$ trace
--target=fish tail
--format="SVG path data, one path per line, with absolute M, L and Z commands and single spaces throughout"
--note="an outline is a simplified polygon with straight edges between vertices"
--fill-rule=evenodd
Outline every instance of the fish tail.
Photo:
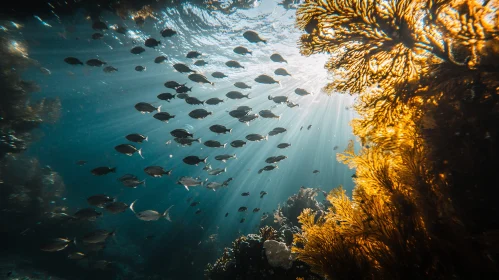
M 231 134 L 232 133 L 232 129 L 229 129 L 229 133 Z
M 206 165 L 208 157 L 205 158 L 201 161 L 204 162 Z
M 251 99 L 249 96 L 249 94 L 245 95 L 246 98 Z
M 143 140 L 148 141 L 148 136 Z
M 163 105 L 160 105 L 160 107 L 159 105 L 157 109 L 158 113 L 161 112 L 161 106 Z
M 223 143 L 223 148 L 226 148 L 227 143 L 225 143 L 224 145 Z
M 113 168 L 112 169 L 111 167 L 110 172 L 115 173 L 116 173 L 116 167 Z
M 131 203 L 129 207 L 130 208 L 132 212 L 136 214 L 136 213 L 133 208 L 134 204 L 136 203 L 137 199 Z
M 249 54 L 252 55 L 252 51 L 248 51 Z
M 197 142 L 201 143 L 202 142 L 200 137 L 199 139 L 198 137 Z
M 224 171 L 225 172 L 227 172 L 227 168 L 225 166 Z
M 274 166 L 277 168 L 275 169 L 279 169 L 278 165 Z
M 264 139 L 267 141 L 268 141 L 268 135 L 266 135 Z
M 169 214 L 170 209 L 175 205 L 171 205 L 168 209 L 166 209 L 162 216 L 167 220 L 171 222 L 172 222 L 171 218 Z
M 263 171 L 263 169 L 260 169 L 258 172 L 258 174 L 261 174 Z
M 272 96 L 270 94 L 268 97 L 268 100 L 272 100 Z
M 145 178 L 142 182 L 141 180 L 141 184 L 145 187 L 146 187 L 146 180 Z
M 140 157 L 144 159 L 143 155 L 142 154 L 142 148 L 141 147 L 138 151 L 138 155 L 139 153 Z
M 278 117 L 278 121 L 280 121 L 280 120 L 282 116 L 282 115 L 281 113 Z
M 188 192 L 189 190 L 188 186 L 184 185 L 184 187 L 185 187 Z
M 236 154 L 233 155 L 234 159 L 238 159 L 237 158 Z
M 215 86 L 215 83 L 214 82 L 210 82 L 211 85 L 214 86 Z

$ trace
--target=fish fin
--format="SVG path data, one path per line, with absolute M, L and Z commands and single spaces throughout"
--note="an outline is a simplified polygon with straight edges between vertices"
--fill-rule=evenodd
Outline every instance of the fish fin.
M 245 95 L 246 98 L 251 99 L 249 96 L 249 94 Z
M 272 100 L 272 96 L 270 94 L 268 97 L 268 100 Z
M 280 121 L 280 120 L 282 116 L 282 115 L 281 113 L 278 117 L 278 121 Z
M 144 179 L 141 183 L 145 188 L 146 186 L 146 179 Z
M 229 133 L 231 134 L 232 133 L 232 129 L 229 129 Z
M 258 174 L 261 174 L 263 171 L 263 169 L 260 169 L 258 172 Z
M 234 159 L 237 159 L 237 157 L 235 153 L 234 155 Z
M 279 168 L 276 164 L 276 167 L 275 165 L 276 169 L 280 169 Z
M 116 167 L 112 168 L 111 167 L 110 172 L 116 173 Z
M 249 126 L 249 122 L 246 122 L 246 125 Z
M 202 143 L 201 138 L 199 138 L 198 137 L 197 142 Z
M 204 162 L 206 165 L 208 157 L 205 158 L 201 161 Z
M 145 139 L 145 141 L 148 141 L 148 135 Z
M 167 208 L 163 214 L 163 217 L 167 220 L 171 222 L 172 222 L 171 218 L 169 214 L 170 209 L 175 205 L 171 205 L 168 209 Z
M 139 153 L 140 157 L 144 159 L 143 155 L 142 154 L 142 148 L 141 147 L 138 151 L 138 155 Z
M 188 186 L 184 185 L 184 187 L 185 187 L 188 192 L 189 190 Z
M 160 110 L 162 105 L 160 105 L 160 107 L 159 105 L 157 109 L 158 113 L 162 111 Z
M 129 207 L 132 211 L 132 212 L 136 214 L 136 213 L 133 208 L 134 205 L 138 199 L 137 199 L 131 203 Z
M 226 148 L 227 143 L 225 143 L 224 145 L 223 143 L 223 148 Z
M 266 135 L 264 139 L 267 141 L 268 141 L 268 135 Z
M 227 168 L 225 166 L 224 171 L 225 172 L 227 172 Z
M 226 163 L 227 162 L 224 158 L 222 161 L 222 162 Z

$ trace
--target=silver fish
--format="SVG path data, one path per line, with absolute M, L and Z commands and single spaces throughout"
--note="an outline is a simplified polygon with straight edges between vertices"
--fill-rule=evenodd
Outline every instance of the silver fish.
M 264 118 L 278 118 L 276 119 L 280 120 L 281 116 L 276 115 L 272 112 L 270 111 L 272 110 L 261 110 L 259 113 L 260 116 Z
M 211 190 L 215 191 L 225 186 L 221 183 L 215 182 L 211 182 L 209 183 L 208 183 L 206 187 Z
M 309 95 L 312 93 L 310 93 L 304 89 L 298 88 L 296 88 L 294 92 L 298 95 L 303 96 Z
M 61 251 L 68 247 L 71 242 L 71 240 L 66 238 L 56 238 L 45 244 L 40 247 L 41 250 L 47 252 L 54 252 Z
M 228 162 L 226 161 L 232 158 L 237 159 L 236 154 L 231 155 L 227 154 L 222 154 L 224 155 L 219 155 L 215 156 L 215 159 L 223 162 Z
M 212 169 L 208 171 L 208 174 L 211 175 L 215 176 L 220 174 L 223 173 L 224 173 L 228 170 L 225 168 L 218 168 L 216 169 Z
M 170 219 L 169 213 L 170 209 L 175 205 L 172 205 L 161 214 L 158 212 L 154 210 L 144 210 L 146 211 L 136 212 L 133 208 L 137 200 L 135 200 L 135 201 L 131 203 L 130 207 L 129 207 L 136 216 L 139 219 L 145 221 L 155 221 L 161 219 L 159 218 L 164 218 L 169 221 L 171 222 L 171 217 Z
M 270 95 L 269 94 L 268 99 L 273 101 L 278 104 L 284 103 L 288 102 L 288 97 L 284 96 L 276 96 L 274 97 Z
M 264 140 L 268 140 L 268 136 L 263 136 L 259 134 L 250 134 L 246 136 L 246 139 L 250 141 L 254 141 L 258 142 Z
M 194 178 L 186 176 L 182 176 L 177 182 L 177 184 L 182 185 L 189 191 L 189 187 L 200 186 L 204 185 L 203 184 L 203 181 L 198 180 Z

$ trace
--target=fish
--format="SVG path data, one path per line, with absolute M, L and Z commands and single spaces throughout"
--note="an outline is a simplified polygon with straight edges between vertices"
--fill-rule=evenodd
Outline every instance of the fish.
M 94 40 L 97 40 L 102 38 L 105 36 L 101 33 L 97 33 L 99 32 L 92 34 L 91 38 Z
M 357 176 L 355 172 L 352 176 L 351 174 L 351 178 L 357 178 Z
M 270 58 L 273 62 L 283 62 L 287 63 L 287 62 L 280 54 L 276 53 L 275 53 L 271 55 Z
M 292 75 L 288 73 L 286 69 L 282 68 L 279 68 L 275 70 L 274 73 L 275 75 L 284 76 L 290 76 Z
M 145 188 L 146 184 L 145 185 L 146 180 L 145 179 L 141 181 L 139 179 L 135 178 L 131 179 L 123 180 L 121 182 L 125 187 L 134 188 L 138 187 L 139 185 L 143 185 Z
M 274 165 L 268 165 L 258 171 L 258 174 L 260 174 L 264 171 L 269 171 L 273 170 L 277 168 L 278 170 L 278 166 Z
M 197 209 L 195 212 L 195 214 L 199 214 L 203 211 L 201 209 Z
M 218 105 L 219 103 L 223 103 L 224 101 L 218 98 L 211 98 L 207 100 L 203 103 L 210 105 Z
M 104 68 L 103 67 L 103 72 L 107 73 L 111 73 L 119 71 L 118 70 L 118 69 L 112 66 L 108 66 Z
M 333 150 L 337 150 L 339 147 L 337 145 L 333 147 Z
M 118 181 L 122 182 L 126 180 L 130 180 L 133 179 L 138 180 L 138 177 L 132 174 L 126 174 L 117 179 Z
M 229 112 L 229 115 L 235 118 L 241 118 L 247 115 L 248 115 L 249 112 L 248 111 L 238 110 L 233 110 Z
M 212 77 L 220 79 L 228 77 L 228 76 L 221 72 L 213 72 L 211 75 Z
M 245 95 L 244 96 L 241 92 L 235 91 L 231 91 L 227 93 L 226 96 L 231 99 L 240 99 L 245 98 L 250 99 L 249 96 L 249 94 Z
M 218 134 L 226 134 L 227 132 L 231 133 L 232 131 L 232 129 L 227 129 L 225 126 L 216 124 L 209 127 L 210 131 L 214 132 Z
M 202 55 L 202 54 L 196 51 L 189 51 L 191 52 L 187 53 L 186 58 L 196 58 Z
M 137 133 L 132 133 L 134 134 L 128 134 L 125 138 L 130 141 L 133 142 L 138 143 L 142 143 L 144 141 L 148 141 L 148 137 Z
M 112 172 L 112 173 L 116 173 L 116 167 L 110 168 L 112 167 L 98 167 L 91 170 L 91 173 L 96 176 L 100 176 L 105 175 Z
M 181 84 L 177 83 L 179 82 L 173 81 L 168 81 L 164 83 L 164 86 L 171 89 L 175 89 L 183 85 Z M 182 84 L 184 85 L 186 84 Z
M 80 252 L 73 252 L 68 254 L 67 258 L 71 260 L 80 260 L 86 258 L 86 255 L 84 253 Z
M 281 155 L 277 156 L 275 156 L 267 158 L 265 161 L 265 162 L 270 164 L 277 163 L 287 158 L 287 156 Z
M 186 87 L 188 86 L 182 85 L 180 86 L 175 89 L 176 90 L 176 94 L 177 93 L 185 93 L 189 91 L 192 91 L 192 87 L 190 88 Z M 178 96 L 177 94 L 178 97 L 182 99 L 179 94 Z
M 137 200 L 135 200 L 135 201 L 131 203 L 130 207 L 129 207 L 136 216 L 138 218 L 141 220 L 146 221 L 155 221 L 161 219 L 159 218 L 164 218 L 169 221 L 171 222 L 172 221 L 169 215 L 169 213 L 170 209 L 175 205 L 172 205 L 168 208 L 161 214 L 158 212 L 154 210 L 147 210 L 139 212 L 135 212 L 134 208 L 133 208 Z
M 165 61 L 169 59 L 166 56 L 162 55 L 160 56 L 159 56 L 154 59 L 154 63 L 160 64 L 161 63 L 165 62 Z
M 256 114 L 249 114 L 251 115 L 247 115 L 240 118 L 239 119 L 240 122 L 245 123 L 248 125 L 250 124 L 248 123 L 258 118 L 259 116 Z
M 299 104 L 298 103 L 294 103 L 290 101 L 289 102 L 288 100 L 287 105 L 289 108 L 293 108 L 299 106 Z
M 207 157 L 203 159 L 202 159 L 197 156 L 188 156 L 183 159 L 184 164 L 185 163 L 191 165 L 197 165 L 202 162 L 205 163 L 207 162 Z
M 82 166 L 86 164 L 88 162 L 84 160 L 80 160 L 76 162 L 77 165 Z
M 99 20 L 95 20 L 97 21 L 94 21 L 92 25 L 92 29 L 97 30 L 103 30 L 108 29 L 108 26 L 103 22 Z
M 196 202 L 193 202 L 189 205 L 192 207 L 199 205 L 200 202 L 194 201 Z
M 146 70 L 146 67 L 142 66 L 138 65 L 140 66 L 136 66 L 134 69 L 139 72 L 142 72 Z
M 242 55 L 248 54 L 252 55 L 252 52 L 247 49 L 247 48 L 240 46 L 236 47 L 233 50 L 234 53 Z
M 178 93 L 176 97 L 180 99 L 184 99 L 189 97 L 189 95 L 185 93 Z
M 177 182 L 177 184 L 182 185 L 189 191 L 189 187 L 200 186 L 204 185 L 203 184 L 203 181 L 200 181 L 194 178 L 186 176 L 181 176 Z
M 246 218 L 242 218 L 240 221 L 240 223 L 244 223 L 245 219 Z
M 262 39 L 257 32 L 253 31 L 247 31 L 243 33 L 243 37 L 247 40 L 252 43 L 255 43 L 262 42 L 266 44 L 267 43 L 266 40 Z
M 230 182 L 234 179 L 231 177 L 229 178 L 223 182 L 224 187 L 225 186 L 228 186 L 229 182 Z
M 215 156 L 215 160 L 220 160 L 218 161 L 226 162 L 228 160 L 232 158 L 237 159 L 236 154 L 231 155 L 227 154 L 222 154 L 224 155 L 219 155 Z
M 200 74 L 195 73 L 193 74 L 188 75 L 188 78 L 192 81 L 203 84 L 206 83 L 213 85 L 214 85 L 214 83 L 209 81 L 205 76 Z
M 246 145 L 246 142 L 242 140 L 235 140 L 231 142 L 230 145 L 235 148 L 240 148 Z
M 169 120 L 176 117 L 174 116 L 176 115 L 172 115 L 167 112 L 159 112 L 152 116 L 154 117 L 154 118 L 163 122 L 169 123 L 168 122 Z
M 238 211 L 239 212 L 245 212 L 247 209 L 248 208 L 243 206 L 239 208 Z
M 196 109 L 192 111 L 188 114 L 191 118 L 198 119 L 203 119 L 209 115 L 212 115 L 212 112 L 209 112 L 203 109 Z
M 215 169 L 212 169 L 208 171 L 208 174 L 214 176 L 216 176 L 222 173 L 224 173 L 228 170 L 225 168 L 219 168 Z
M 185 100 L 187 104 L 194 105 L 204 105 L 204 101 L 202 101 L 195 97 L 188 97 L 183 100 Z
M 164 29 L 160 32 L 163 37 L 171 37 L 177 34 L 178 33 L 174 30 L 169 28 L 166 28 Z
M 178 138 L 182 138 L 193 137 L 193 134 L 189 133 L 187 130 L 183 129 L 175 129 L 171 131 L 170 130 L 170 134 L 174 137 Z
M 251 89 L 252 87 L 248 85 L 243 82 L 237 82 L 233 84 L 236 87 L 242 89 Z
M 211 182 L 209 183 L 208 183 L 206 187 L 211 190 L 215 191 L 223 187 L 224 185 L 220 183 L 216 182 Z
M 145 50 L 143 47 L 139 46 L 136 46 L 134 47 L 129 51 L 133 54 L 139 55 L 140 54 L 146 51 Z
M 276 115 L 272 112 L 270 111 L 272 110 L 261 110 L 259 113 L 260 116 L 264 118 L 276 118 L 280 120 L 281 116 Z
M 268 99 L 273 101 L 278 104 L 284 103 L 288 102 L 288 97 L 286 96 L 276 96 L 274 97 L 270 95 L 269 94 Z
M 91 205 L 100 208 L 104 208 L 105 204 L 116 201 L 115 200 L 115 199 L 109 196 L 102 194 L 98 194 L 100 195 L 94 195 L 87 198 L 87 202 Z
M 53 239 L 49 242 L 45 244 L 40 247 L 41 250 L 47 252 L 54 252 L 61 251 L 67 248 L 72 241 L 70 239 L 64 238 L 56 238 L 54 239 Z
M 158 95 L 157 94 L 157 98 L 161 100 L 163 100 L 169 102 L 170 102 L 170 100 L 175 98 L 176 95 L 171 93 L 162 93 Z
M 307 128 L 307 130 L 311 130 L 310 129 L 312 126 L 313 125 L 309 125 Z
M 202 67 L 200 66 L 204 66 L 208 64 L 206 61 L 202 60 L 198 60 L 194 62 L 194 65 Z
M 298 95 L 303 96 L 309 95 L 312 93 L 307 92 L 305 89 L 297 88 L 296 88 L 294 92 Z
M 114 30 L 118 33 L 126 35 L 126 34 L 128 31 L 126 27 L 122 26 L 119 26 Z
M 153 177 L 161 177 L 164 175 L 170 176 L 172 172 L 173 169 L 169 170 L 165 170 L 163 167 L 159 166 L 149 166 L 145 168 L 144 167 L 144 172 L 149 175 Z
M 320 173 L 320 171 L 318 170 L 314 170 L 313 173 L 314 174 Z
M 102 61 L 98 59 L 90 59 L 86 61 L 86 63 L 88 66 L 97 67 L 102 67 L 100 66 L 104 65 L 108 63 Z
M 260 208 L 254 208 L 252 212 L 255 213 L 260 211 Z
M 268 135 L 270 136 L 274 136 L 285 132 L 287 131 L 286 129 L 281 127 L 276 127 L 278 128 L 275 128 L 271 131 L 270 131 Z
M 115 235 L 115 231 L 100 230 L 96 230 L 94 231 L 86 234 L 82 237 L 82 241 L 85 243 L 92 243 L 92 244 L 105 242 L 108 238 Z
M 153 38 L 150 38 L 146 39 L 144 43 L 146 47 L 153 48 L 154 48 L 161 44 L 161 42 L 160 41 Z
M 225 215 L 226 218 L 229 214 L 228 211 Z
M 81 62 L 78 58 L 72 57 L 67 57 L 63 60 L 68 64 L 73 65 L 84 65 L 82 61 Z
M 138 149 L 134 146 L 129 144 L 121 144 L 114 147 L 117 152 L 130 156 L 131 156 L 136 152 L 138 153 L 140 157 L 144 158 L 142 155 L 142 148 Z
M 73 216 L 75 219 L 80 220 L 95 221 L 96 219 L 102 215 L 102 213 L 95 210 L 96 209 L 90 208 L 85 208 L 78 210 Z
M 245 138 L 250 141 L 254 141 L 258 142 L 264 140 L 268 140 L 268 136 L 263 136 L 259 134 L 250 134 L 245 137 Z
M 161 105 L 157 107 L 157 108 L 150 104 L 145 102 L 139 102 L 134 106 L 136 109 L 137 110 L 143 114 L 148 113 L 150 113 L 156 111 L 160 112 Z
M 218 141 L 212 140 L 208 140 L 204 142 L 204 145 L 208 147 L 215 148 L 221 148 L 221 147 L 225 148 L 227 144 L 222 144 Z
M 250 192 L 244 192 L 240 195 L 243 196 L 249 196 L 250 194 Z
M 226 62 L 225 65 L 231 68 L 244 68 L 244 66 L 242 66 L 239 62 L 232 60 L 230 60 Z
M 260 198 L 263 198 L 267 193 L 268 192 L 262 191 L 260 193 Z
M 271 84 L 280 83 L 280 82 L 275 80 L 271 77 L 267 75 L 259 75 L 258 77 L 254 79 L 255 82 L 263 84 Z
M 119 202 L 115 201 L 116 202 L 112 202 L 105 205 L 104 209 L 113 214 L 117 214 L 126 211 L 129 207 L 130 206 L 123 202 Z
M 201 138 L 196 139 L 190 138 L 174 138 L 174 141 L 183 146 L 191 146 L 193 142 L 197 142 L 201 143 Z
M 185 73 L 194 72 L 195 74 L 195 71 L 191 69 L 186 65 L 181 63 L 178 63 L 173 65 L 174 69 L 181 73 Z
M 209 171 L 213 169 L 212 168 L 210 164 L 206 164 L 203 168 L 203 170 Z

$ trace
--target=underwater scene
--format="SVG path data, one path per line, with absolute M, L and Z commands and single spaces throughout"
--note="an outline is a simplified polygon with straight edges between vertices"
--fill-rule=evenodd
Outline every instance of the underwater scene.
M 83 279 L 155 280 L 200 279 L 223 280 L 462 279 L 499 279 L 499 145 L 499 1 L 459 0 L 220 0 L 112 0 L 18 1 L 3 3 L 0 9 L 0 264 L 0 279 L 78 280 Z

